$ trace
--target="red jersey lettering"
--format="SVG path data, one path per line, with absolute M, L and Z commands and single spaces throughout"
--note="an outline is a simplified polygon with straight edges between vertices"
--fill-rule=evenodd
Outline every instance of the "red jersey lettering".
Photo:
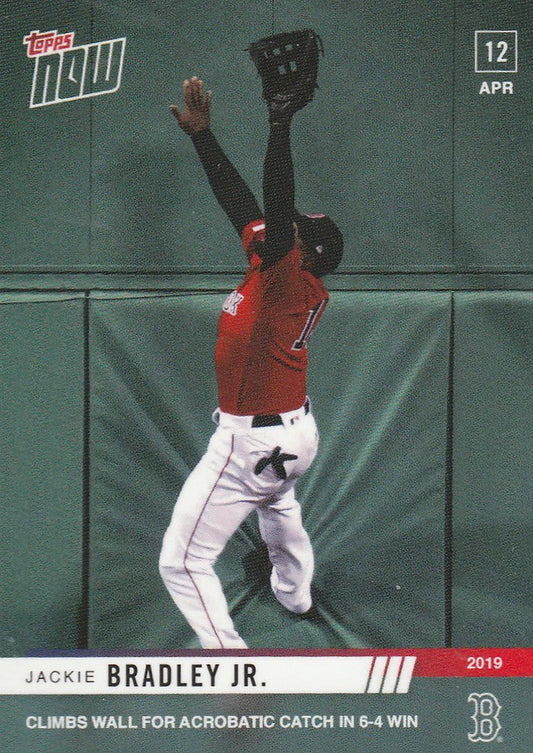
M 237 415 L 274 414 L 298 409 L 305 402 L 307 369 L 307 342 L 324 309 L 329 297 L 324 283 L 302 268 L 300 250 L 294 246 L 289 253 L 265 270 L 261 269 L 262 261 L 255 251 L 264 239 L 264 222 L 258 221 L 247 226 L 243 232 L 243 246 L 249 260 L 249 267 L 243 282 L 226 298 L 219 320 L 215 358 L 220 407 L 222 411 Z

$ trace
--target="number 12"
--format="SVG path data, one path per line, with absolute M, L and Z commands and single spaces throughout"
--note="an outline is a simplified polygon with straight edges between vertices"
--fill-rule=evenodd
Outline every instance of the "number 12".
M 509 60 L 507 60 L 508 43 L 502 40 L 497 43 L 496 47 L 500 52 L 496 59 L 496 62 L 501 63 L 505 63 Z M 490 41 L 485 44 L 488 50 L 488 62 L 490 63 L 494 62 L 494 45 L 493 41 Z

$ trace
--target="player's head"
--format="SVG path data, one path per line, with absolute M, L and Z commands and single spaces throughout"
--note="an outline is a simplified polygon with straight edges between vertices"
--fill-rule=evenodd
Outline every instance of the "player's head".
M 327 216 L 323 214 L 310 214 L 304 215 L 298 214 L 295 219 L 298 231 L 298 235 L 304 245 L 306 254 L 309 261 L 310 271 L 317 277 L 321 277 L 334 271 L 342 259 L 343 249 L 343 236 L 336 224 Z

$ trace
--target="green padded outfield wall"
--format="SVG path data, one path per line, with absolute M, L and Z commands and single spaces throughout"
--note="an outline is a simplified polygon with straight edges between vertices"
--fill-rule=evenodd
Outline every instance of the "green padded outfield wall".
M 532 325 L 531 294 L 486 292 L 478 294 L 462 293 L 456 295 L 454 434 L 454 576 L 453 641 L 455 645 L 531 645 L 531 575 L 529 565 L 533 532 L 530 489 L 533 466 L 531 460 L 532 371 L 531 344 Z
M 321 32 L 326 52 L 321 64 L 319 93 L 310 107 L 298 116 L 294 136 L 298 205 L 307 212 L 319 209 L 334 213 L 347 236 L 343 271 L 492 270 L 529 271 L 531 220 L 528 191 L 528 139 L 524 125 L 530 115 L 531 70 L 526 65 L 530 35 L 526 2 L 377 1 L 372 3 L 230 0 L 205 5 L 204 0 L 110 2 L 3 0 L 3 117 L 9 144 L 2 167 L 3 211 L 0 269 L 6 272 L 109 270 L 134 272 L 236 270 L 240 260 L 231 252 L 232 232 L 207 190 L 193 151 L 168 114 L 166 106 L 180 96 L 182 78 L 197 72 L 214 91 L 213 124 L 221 141 L 255 191 L 260 191 L 260 165 L 266 142 L 266 111 L 260 99 L 260 82 L 245 50 L 249 41 L 288 27 L 313 26 Z M 108 87 L 120 85 L 115 93 L 53 104 L 56 89 L 61 98 L 90 94 L 89 84 L 81 85 L 81 53 L 66 53 L 63 67 L 50 63 L 47 89 L 45 58 L 28 57 L 30 31 L 73 33 L 75 48 L 117 39 L 110 60 Z M 520 29 L 520 68 L 511 74 L 512 49 L 496 76 L 474 73 L 474 29 Z M 511 80 L 514 94 L 479 95 L 485 79 Z M 105 91 L 104 69 L 101 62 L 94 89 Z
M 332 302 L 312 343 L 311 393 L 322 434 L 322 454 L 299 488 L 307 525 L 317 547 L 321 624 L 302 626 L 281 614 L 265 588 L 263 558 L 253 518 L 245 523 L 218 563 L 237 622 L 257 646 L 312 647 L 496 644 L 523 645 L 531 641 L 531 604 L 527 590 L 531 520 L 530 462 L 531 304 L 531 35 L 527 2 L 308 2 L 94 1 L 2 2 L 2 238 L 0 247 L 2 422 L 2 653 L 8 656 L 35 649 L 166 649 L 197 645 L 158 581 L 157 558 L 160 540 L 181 483 L 206 446 L 216 399 L 212 360 L 217 312 L 243 264 L 238 241 L 211 194 L 190 144 L 168 113 L 167 104 L 180 100 L 182 78 L 197 73 L 213 91 L 213 127 L 226 150 L 258 195 L 266 136 L 266 111 L 246 45 L 258 37 L 293 27 L 314 26 L 324 41 L 319 90 L 313 103 L 294 119 L 294 143 L 298 207 L 332 213 L 344 230 L 347 250 L 339 272 L 331 278 Z M 486 74 L 489 36 L 480 39 L 475 61 L 475 30 L 506 29 L 507 58 Z M 71 48 L 38 56 L 37 33 L 73 34 Z
M 450 296 L 445 293 L 337 293 L 312 346 L 318 367 L 313 373 L 311 390 L 323 443 L 319 460 L 299 487 L 306 526 L 315 545 L 317 559 L 315 584 L 321 619 L 317 624 L 301 622 L 284 613 L 270 593 L 267 568 L 261 568 L 260 541 L 255 516 L 249 517 L 218 562 L 237 624 L 255 647 L 401 646 L 444 645 L 444 520 Z M 224 296 L 192 294 L 172 296 L 99 297 L 91 303 L 91 602 L 90 637 L 94 649 L 199 646 L 161 586 L 155 564 L 177 491 L 205 446 L 212 429 L 210 414 L 214 404 L 212 365 L 213 325 Z M 332 351 L 331 344 L 337 337 L 345 346 Z
M 84 333 L 84 303 L 82 294 L 2 293 L 0 297 L 0 428 L 1 564 L 1 585 L 0 602 L 2 655 L 23 655 L 30 647 L 76 649 L 84 640 L 84 613 L 83 539 Z

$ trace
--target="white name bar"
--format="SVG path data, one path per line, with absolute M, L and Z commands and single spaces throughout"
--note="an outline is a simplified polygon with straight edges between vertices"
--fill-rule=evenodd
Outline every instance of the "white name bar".
M 170 694 L 259 694 L 264 693 L 287 694 L 319 693 L 350 694 L 408 693 L 416 660 L 415 656 L 250 656 L 245 657 L 217 656 L 201 657 L 88 657 L 0 658 L 0 695 Z

